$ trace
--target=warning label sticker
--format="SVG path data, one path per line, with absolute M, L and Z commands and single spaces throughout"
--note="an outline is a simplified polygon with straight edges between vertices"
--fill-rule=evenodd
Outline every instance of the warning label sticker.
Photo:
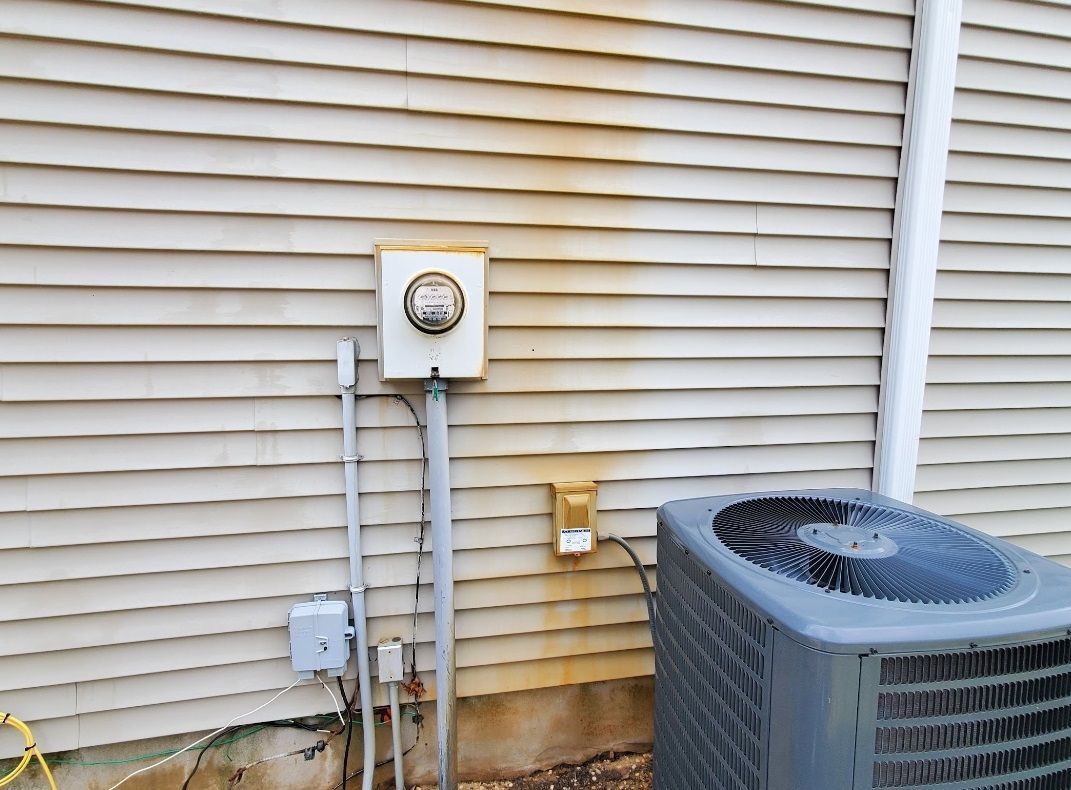
M 560 543 L 559 552 L 566 553 L 587 552 L 591 550 L 592 546 L 592 530 L 588 527 L 583 528 L 578 528 L 564 529 L 560 531 Z

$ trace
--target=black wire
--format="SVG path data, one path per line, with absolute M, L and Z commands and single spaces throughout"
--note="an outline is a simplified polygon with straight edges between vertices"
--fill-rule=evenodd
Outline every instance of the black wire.
M 357 687 L 355 686 L 353 699 L 347 697 L 344 685 L 340 677 L 336 678 L 340 693 L 346 706 L 347 716 L 346 728 L 347 732 L 344 751 L 342 767 L 342 789 L 346 790 L 347 784 L 348 760 L 353 731 L 353 703 L 357 695 Z
M 241 726 L 232 727 L 222 731 L 210 740 L 207 745 L 200 749 L 194 765 L 192 769 L 182 785 L 180 790 L 188 790 L 189 785 L 198 769 L 205 754 L 217 741 L 240 730 L 244 727 L 252 726 L 254 725 L 239 725 Z
M 390 397 L 403 404 L 407 407 L 413 418 L 420 439 L 422 460 L 420 490 L 420 510 L 419 533 L 416 541 L 418 545 L 414 599 L 412 646 L 410 667 L 412 676 L 416 676 L 416 668 L 415 661 L 416 657 L 419 604 L 420 575 L 426 528 L 426 476 L 429 462 L 424 427 L 421 423 L 417 412 L 411 401 L 404 394 L 378 393 L 356 396 L 360 399 L 374 397 Z
M 654 639 L 655 628 L 656 608 L 646 571 L 642 562 L 628 542 L 613 533 L 605 535 L 608 539 L 622 547 L 630 556 L 639 575 L 644 591 L 647 607 L 652 640 Z
M 373 767 L 378 768 L 388 764 L 394 761 L 395 756 L 393 755 L 376 763 Z M 364 772 L 363 766 L 345 778 L 345 780 L 352 779 Z M 416 748 L 417 743 L 414 744 L 402 752 L 401 756 L 403 757 Z M 338 783 L 331 788 L 331 790 L 337 790 L 340 788 L 345 788 L 344 783 Z

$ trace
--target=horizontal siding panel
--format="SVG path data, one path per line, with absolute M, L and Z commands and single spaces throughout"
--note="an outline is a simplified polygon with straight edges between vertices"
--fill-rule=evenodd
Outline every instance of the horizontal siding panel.
M 405 74 L 365 70 L 349 70 L 154 51 L 143 49 L 110 47 L 54 40 L 33 40 L 4 36 L 0 50 L 0 74 L 6 77 L 242 98 L 269 98 L 279 101 L 307 102 L 379 107 L 405 108 L 407 90 Z
M 920 506 L 944 513 L 971 513 L 985 512 L 1000 513 L 1021 510 L 1029 510 L 1065 507 L 1071 505 L 1071 484 L 1064 483 L 1046 484 L 1042 482 L 1036 485 L 1030 483 L 1003 487 L 950 489 L 920 492 L 917 498 Z
M 178 623 L 167 608 L 153 608 L 16 621 L 0 624 L 0 655 L 15 655 L 56 650 L 57 646 L 73 649 L 222 633 L 238 634 L 251 630 L 285 628 L 287 612 L 292 605 L 309 596 L 289 596 L 199 604 L 186 604 Z M 456 620 L 456 632 L 459 639 L 519 633 L 540 633 L 544 631 L 596 625 L 647 621 L 647 611 L 642 593 L 614 583 L 630 593 L 600 598 L 596 607 L 581 599 L 566 599 L 516 605 L 458 610 Z M 369 623 L 370 644 L 402 634 L 407 643 L 411 640 L 413 623 L 413 590 L 411 586 L 404 589 L 390 588 L 401 610 L 408 594 L 409 611 L 393 615 L 371 617 Z M 417 636 L 421 642 L 434 641 L 434 626 L 431 599 L 422 588 Z M 618 571 L 598 571 L 601 578 Z
M 998 30 L 986 27 L 963 26 L 960 38 L 960 57 L 969 56 L 1026 63 L 1059 69 L 1071 69 L 1071 49 L 1067 45 L 1067 36 L 1052 35 L 1054 31 L 1066 31 L 1068 27 L 1068 12 L 1063 8 L 1059 13 L 1060 23 L 1038 35 L 1004 29 Z M 1039 3 L 1024 3 L 1020 5 L 1042 5 Z
M 7 161 L 24 165 L 109 169 L 138 172 L 256 177 L 254 186 L 279 180 L 429 186 L 452 188 L 553 192 L 559 201 L 563 192 L 675 199 L 821 204 L 891 208 L 893 201 L 891 179 L 776 172 L 765 169 L 717 168 L 588 161 L 577 158 L 526 157 L 380 147 L 238 139 L 215 136 L 185 136 L 88 130 L 82 127 L 0 124 L 0 139 Z
M 310 530 L 344 526 L 344 498 L 334 495 L 228 501 L 23 512 L 0 514 L 0 534 L 7 536 L 7 547 L 59 546 L 287 531 L 297 525 Z M 668 481 L 605 481 L 600 489 L 600 517 L 620 534 L 649 535 L 654 525 L 652 509 L 669 499 L 720 492 L 773 490 L 807 487 L 848 487 L 866 479 L 861 470 L 847 469 L 679 479 Z M 549 494 L 545 485 L 503 487 L 492 492 L 458 491 L 454 503 L 457 547 L 466 548 L 545 542 L 549 533 Z M 420 499 L 415 490 L 363 496 L 362 505 L 363 545 L 368 556 L 416 551 L 411 539 L 416 533 Z
M 923 491 L 959 488 L 983 488 L 1053 484 L 1063 483 L 1071 472 L 1071 459 L 1062 457 L 1052 459 L 1001 461 L 985 461 L 919 466 L 917 489 Z
M 927 437 L 987 436 L 1071 433 L 1071 407 L 1060 408 L 1018 409 L 987 409 L 968 411 L 928 411 L 923 415 L 922 436 Z
M 1058 218 L 1005 215 L 995 216 L 958 214 L 946 212 L 943 216 L 941 234 L 942 240 L 1034 245 L 1071 246 L 1071 232 L 1066 221 Z
M 1042 355 L 1049 356 L 1071 354 L 1071 331 L 1060 329 L 980 329 L 938 328 L 931 332 L 930 353 L 935 356 Z
M 1064 274 L 1071 273 L 1071 266 L 1065 249 L 1057 245 L 1041 246 L 1029 246 L 1005 244 L 988 244 L 965 242 L 945 242 L 940 245 L 939 264 L 940 270 L 1013 272 L 1024 273 L 1053 273 Z
M 956 83 L 959 88 L 1018 95 L 1022 94 L 1046 98 L 1071 99 L 1071 89 L 1068 85 L 1065 76 L 1055 69 L 1015 63 L 998 62 L 967 57 L 960 57 L 956 72 Z M 1071 25 L 1069 20 L 1064 26 Z
M 401 38 L 291 25 L 250 22 L 200 15 L 54 3 L 16 2 L 9 9 L 2 30 L 20 35 L 63 40 L 84 40 L 113 45 L 284 62 L 445 75 L 484 79 L 583 85 L 605 89 L 675 93 L 673 75 L 685 90 L 703 90 L 702 67 L 672 63 L 646 63 L 644 69 L 629 69 L 630 62 L 619 57 L 572 54 L 453 41 Z M 791 104 L 798 102 L 807 78 L 772 73 L 761 83 L 749 82 L 746 74 L 736 81 L 712 80 L 705 82 L 736 87 L 738 94 L 732 98 L 750 98 L 770 90 L 772 80 L 801 83 Z M 883 109 L 902 112 L 904 95 L 889 84 L 890 101 Z M 864 103 L 881 97 L 884 86 L 857 91 Z M 895 43 L 905 49 L 901 29 Z M 886 34 L 886 43 L 892 44 L 893 36 Z M 826 85 L 827 96 L 836 90 Z M 810 82 L 821 84 L 821 79 L 810 78 Z M 844 81 L 828 81 L 834 86 Z M 694 20 L 687 27 L 697 27 Z
M 1056 301 L 1045 302 L 1037 301 L 990 301 L 942 299 L 935 301 L 933 322 L 935 327 L 990 327 L 1015 329 L 1020 328 L 1071 328 L 1071 316 L 1067 303 Z
M 949 384 L 928 384 L 925 391 L 924 404 L 927 410 L 956 410 L 963 409 L 1063 407 L 1071 403 L 1071 384 L 1063 382 L 1029 382 L 1017 383 L 988 382 L 984 383 Z
M 963 20 L 967 25 L 998 30 L 1007 30 L 1070 38 L 1068 25 L 1071 25 L 1071 12 L 1057 4 L 1042 2 L 1022 2 L 1018 0 L 973 0 L 963 8 Z
M 872 413 L 877 400 L 874 386 L 746 390 L 687 390 L 656 392 L 528 393 L 496 395 L 493 399 L 481 394 L 453 395 L 450 407 L 452 425 L 479 425 L 646 420 L 663 414 L 674 419 L 768 416 L 800 414 Z M 200 432 L 341 429 L 340 403 L 332 394 L 316 397 L 207 399 L 127 401 L 47 402 L 9 402 L 0 411 L 0 437 L 9 438 L 127 435 Z M 390 396 L 363 399 L 357 411 L 359 427 L 411 427 L 414 420 L 405 405 Z M 410 400 L 423 423 L 423 396 L 412 396 Z
M 895 82 L 879 83 L 774 71 L 739 72 L 738 67 L 715 66 L 521 48 L 438 40 L 411 39 L 407 49 L 407 66 L 411 73 L 475 80 L 490 80 L 514 83 L 591 88 L 600 90 L 836 109 L 878 113 L 902 113 L 904 106 L 903 86 Z
M 135 542 L 119 547 L 107 544 L 7 551 L 2 559 L 6 582 L 13 585 L 72 579 L 99 579 L 114 576 L 305 562 L 347 557 L 345 529 L 318 531 L 314 540 L 302 530 L 272 533 L 269 540 L 257 535 L 230 535 L 155 542 L 146 546 Z M 546 547 L 551 530 L 546 524 L 537 524 L 539 541 L 501 546 L 490 549 L 460 549 L 454 552 L 455 580 L 500 578 L 561 572 L 572 569 L 568 562 L 555 556 Z M 414 583 L 414 558 L 405 554 L 382 554 L 374 563 L 367 558 L 366 578 L 370 586 L 387 587 Z M 621 558 L 610 552 L 600 552 L 587 558 L 584 566 L 588 570 L 619 566 Z M 650 564 L 654 564 L 654 548 L 649 538 L 636 539 L 636 549 Z M 432 583 L 431 563 L 422 565 L 420 582 Z M 27 568 L 27 560 L 32 557 L 35 561 Z
M 409 108 L 418 111 L 554 121 L 578 124 L 605 125 L 701 133 L 769 137 L 781 135 L 772 132 L 781 125 L 791 125 L 794 138 L 882 146 L 896 146 L 900 143 L 901 121 L 895 114 L 851 114 L 842 111 L 781 107 L 705 100 L 621 95 L 555 87 L 486 84 L 430 77 L 411 77 L 406 85 Z
M 949 154 L 947 176 L 949 182 L 962 183 L 1027 186 L 1071 189 L 1071 162 L 1050 159 L 1004 156 L 987 154 L 962 153 L 953 151 Z
M 1034 535 L 1049 533 L 1066 533 L 1071 520 L 1071 508 L 1045 508 L 962 514 L 957 519 L 974 528 L 996 535 L 1005 537 L 1019 534 Z
M 633 480 L 639 478 L 659 479 L 697 474 L 735 473 L 734 464 L 747 464 L 750 471 L 757 473 L 864 467 L 871 442 L 849 442 L 747 447 L 719 447 L 603 453 L 552 454 L 524 457 L 458 459 L 452 466 L 453 486 L 480 488 L 575 480 Z M 228 500 L 259 497 L 282 497 L 341 493 L 341 479 L 337 463 L 203 469 L 108 472 L 29 478 L 26 509 L 34 510 Z M 419 463 L 411 461 L 365 463 L 361 491 L 397 491 L 415 488 L 419 479 Z
M 240 253 L 157 250 L 65 248 L 60 247 L 5 246 L 5 266 L 0 272 L 0 282 L 12 285 L 189 288 L 286 290 L 375 291 L 375 282 L 371 256 L 335 255 L 305 255 L 294 253 Z
M 508 7 L 519 7 L 712 29 L 729 29 L 755 33 L 765 33 L 793 37 L 801 35 L 800 23 L 813 24 L 822 28 L 812 32 L 811 37 L 826 37 L 830 40 L 905 48 L 910 46 L 910 27 L 905 19 L 892 16 L 868 16 L 869 25 L 859 26 L 857 15 L 845 12 L 843 8 L 863 9 L 892 14 L 889 3 L 881 4 L 842 2 L 811 4 L 832 6 L 817 13 L 811 9 L 802 11 L 780 3 L 722 2 L 715 8 L 679 0 L 653 5 L 633 0 L 608 7 L 597 0 L 488 0 L 488 3 Z M 905 13 L 903 3 L 897 12 Z
M 312 362 L 184 363 L 73 363 L 59 366 L 40 363 L 3 365 L 0 396 L 7 401 L 102 400 L 153 398 L 208 398 L 327 395 L 337 392 L 337 372 L 333 363 Z M 682 360 L 566 360 L 556 363 L 541 360 L 497 361 L 490 364 L 495 376 L 486 382 L 459 382 L 454 386 L 461 393 L 633 390 L 648 389 L 648 381 L 666 388 L 699 389 L 784 386 L 877 385 L 878 361 L 872 358 L 844 358 L 780 359 L 775 365 L 766 359 Z M 359 376 L 369 394 L 384 392 L 374 368 L 362 363 Z M 76 376 L 79 382 L 78 390 L 65 390 L 65 382 Z M 420 385 L 408 385 L 404 391 L 411 393 Z M 210 370 L 210 378 L 199 378 Z
M 4 37 L 0 73 L 5 77 L 228 97 L 377 108 L 406 108 L 416 111 L 694 132 L 773 137 L 778 123 L 793 125 L 795 138 L 896 146 L 899 142 L 900 121 L 895 112 L 849 114 L 841 110 L 803 109 L 719 99 L 698 99 L 618 93 L 577 88 L 492 82 L 374 71 L 331 68 L 151 51 Z M 898 66 L 907 65 L 903 53 L 893 54 Z M 753 52 L 757 50 L 747 38 L 739 42 Z
M 301 595 L 346 589 L 346 560 L 323 560 L 233 569 L 204 569 L 195 571 L 152 574 L 153 585 L 146 588 L 144 576 L 132 575 L 49 582 L 46 598 L 41 596 L 40 585 L 15 585 L 0 591 L 8 622 L 134 609 Z M 575 573 L 554 572 L 542 575 L 526 575 L 513 579 L 476 579 L 457 584 L 456 607 L 461 609 L 612 596 L 636 592 L 636 574 L 625 556 L 619 567 Z M 412 578 L 408 584 L 369 589 L 369 615 L 412 613 L 414 596 Z M 431 602 L 431 587 L 422 587 L 421 598 Z
M 960 119 L 952 124 L 950 144 L 952 150 L 956 151 L 1013 156 L 1026 156 L 1045 159 L 1064 160 L 1071 158 L 1068 149 L 1068 141 L 1071 137 L 1067 130 L 1005 125 L 991 122 L 971 122 Z
M 220 325 L 307 326 L 328 325 L 335 339 L 349 328 L 346 323 L 358 316 L 375 317 L 374 293 L 259 291 L 216 291 L 204 289 L 97 289 L 0 286 L 0 297 L 12 305 L 1 319 L 10 324 L 177 326 Z M 835 300 L 781 298 L 778 311 L 762 312 L 760 308 L 769 303 L 758 297 L 720 297 L 528 294 L 498 294 L 489 298 L 488 321 L 492 327 L 637 327 L 798 326 L 881 327 L 884 313 L 881 300 Z M 333 346 L 330 335 L 317 338 L 327 349 Z
M 1058 99 L 957 89 L 953 105 L 953 121 L 965 121 L 985 123 L 997 123 L 1015 126 L 1062 130 L 1066 128 L 1067 102 Z
M 452 433 L 450 448 L 453 459 L 491 457 L 533 456 L 559 452 L 564 443 L 578 453 L 592 453 L 716 446 L 720 447 L 864 440 L 873 437 L 873 418 L 870 414 L 632 421 L 624 423 L 534 424 L 514 426 L 507 435 L 496 426 L 457 426 Z M 0 440 L 0 475 L 32 474 L 36 475 L 147 469 L 167 469 L 311 463 L 329 463 L 342 455 L 341 430 L 308 430 L 210 433 Z M 410 428 L 365 429 L 358 446 L 366 465 L 378 461 L 419 460 L 422 454 L 417 441 L 404 441 L 413 434 Z
M 927 438 L 921 442 L 919 452 L 919 464 L 934 464 L 995 461 L 1002 460 L 1013 461 L 1048 458 L 1057 459 L 1064 458 L 1071 443 L 1071 435 L 1056 433 L 1037 433 L 1039 434 L 1016 435 Z
M 225 326 L 201 327 L 139 327 L 135 333 L 123 327 L 82 326 L 0 326 L 0 362 L 158 362 L 299 360 L 334 359 L 336 339 L 345 336 L 357 337 L 365 360 L 378 356 L 373 329 L 313 328 L 302 326 L 244 328 Z M 882 329 L 772 328 L 614 328 L 492 328 L 488 350 L 490 360 L 552 359 L 702 359 L 748 357 L 857 357 L 881 354 Z M 1062 333 L 1042 333 L 1044 339 L 1059 343 Z M 713 311 L 730 321 L 725 313 Z
M 944 200 L 945 211 L 1006 216 L 1048 217 L 1067 218 L 1070 214 L 1066 190 L 1007 185 L 950 184 L 946 184 Z M 1071 102 L 1067 109 L 1071 113 Z
M 573 126 L 539 121 L 406 112 L 397 110 L 306 104 L 289 104 L 284 114 L 273 101 L 245 99 L 241 103 L 209 97 L 54 83 L 36 83 L 0 78 L 0 95 L 8 119 L 107 130 L 139 130 L 183 134 L 192 157 L 204 147 L 195 135 L 208 135 L 220 145 L 229 145 L 221 138 L 233 138 L 262 150 L 273 141 L 343 143 L 355 146 L 374 146 L 386 156 L 401 156 L 388 150 L 394 146 L 407 148 L 406 157 L 420 157 L 419 150 L 491 155 L 510 154 L 567 159 L 580 173 L 596 171 L 584 161 L 602 159 L 602 173 L 619 171 L 618 162 L 638 167 L 637 179 L 649 172 L 641 163 L 757 170 L 896 177 L 899 149 L 887 146 L 864 146 L 832 142 L 733 136 L 702 136 L 679 132 L 592 126 L 579 136 Z M 300 146 L 274 146 L 270 151 L 285 166 L 287 152 L 307 150 Z M 335 154 L 345 162 L 361 155 L 347 146 L 335 146 Z M 408 178 L 405 174 L 393 170 L 392 179 Z M 511 160 L 496 155 L 500 166 Z M 53 151 L 47 156 L 64 157 L 64 153 Z M 560 174 L 544 174 L 544 178 L 561 178 Z M 51 134 L 71 134 L 55 128 Z M 175 151 L 184 163 L 191 159 Z M 107 149 L 96 156 L 109 156 Z
M 1010 273 L 966 272 L 942 270 L 937 273 L 936 286 L 936 295 L 939 300 L 973 300 L 985 302 L 999 301 L 1048 302 L 1071 301 L 1071 277 L 1041 273 Z
M 1071 369 L 1066 365 L 1065 358 L 1056 356 L 1033 356 L 1029 357 L 932 357 L 928 366 L 927 381 L 935 383 L 1038 382 L 1059 382 L 1071 380 Z
M 749 264 L 757 262 L 756 239 L 751 235 L 719 234 L 716 247 L 711 247 L 711 234 L 573 228 L 517 227 L 484 225 L 474 228 L 465 225 L 431 222 L 393 222 L 347 219 L 137 211 L 117 213 L 110 210 L 0 205 L 0 243 L 20 245 L 37 244 L 49 246 L 49 239 L 64 239 L 67 245 L 127 249 L 172 249 L 205 252 L 297 252 L 327 254 L 371 253 L 374 238 L 467 238 L 478 230 L 484 234 L 500 256 L 517 259 L 560 260 L 643 261 L 655 258 L 670 263 L 714 263 Z M 877 269 L 878 249 L 888 252 L 888 243 L 869 240 L 847 240 L 853 262 L 869 247 Z M 838 245 L 834 241 L 824 246 L 822 265 L 836 265 Z M 801 265 L 770 256 L 766 265 Z M 809 259 L 797 251 L 793 257 L 806 263 Z
M 80 249 L 14 246 L 5 248 L 5 269 L 0 273 L 1 281 L 11 285 L 92 286 L 139 288 L 235 289 L 342 292 L 375 291 L 374 270 L 371 256 L 275 254 L 205 253 L 175 251 Z M 536 293 L 689 296 L 736 296 L 885 298 L 887 274 L 873 269 L 838 270 L 835 277 L 822 270 L 745 266 L 700 266 L 647 262 L 615 262 L 512 260 L 496 257 L 488 275 L 493 293 Z
M 621 55 L 699 63 L 723 63 L 740 67 L 853 76 L 883 80 L 906 81 L 907 53 L 893 49 L 842 46 L 802 41 L 798 25 L 794 40 L 778 39 L 775 46 L 756 46 L 752 35 L 735 35 L 698 28 L 642 24 L 624 21 L 587 18 L 580 25 L 567 16 L 536 11 L 491 8 L 483 4 L 445 6 L 419 0 L 365 2 L 360 9 L 338 8 L 326 2 L 244 2 L 240 0 L 206 3 L 201 0 L 133 0 L 135 4 L 301 24 L 415 36 Z M 807 16 L 806 22 L 814 38 L 824 38 L 824 26 Z

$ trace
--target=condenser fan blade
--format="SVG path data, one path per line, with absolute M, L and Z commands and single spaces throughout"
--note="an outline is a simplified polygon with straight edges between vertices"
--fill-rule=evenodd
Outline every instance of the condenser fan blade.
M 819 588 L 869 598 L 924 604 L 959 604 L 985 600 L 1009 590 L 1017 577 L 1013 566 L 1001 553 L 953 524 L 909 512 L 853 500 L 824 497 L 776 496 L 744 500 L 727 506 L 715 515 L 712 525 L 715 536 L 735 554 L 769 572 Z

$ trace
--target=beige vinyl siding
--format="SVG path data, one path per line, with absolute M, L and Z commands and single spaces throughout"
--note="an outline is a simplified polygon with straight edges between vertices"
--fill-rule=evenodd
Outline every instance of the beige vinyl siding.
M 44 748 L 54 750 L 217 726 L 290 682 L 285 620 L 290 604 L 348 583 L 333 340 L 352 333 L 362 341 L 361 392 L 409 394 L 423 415 L 421 385 L 377 382 L 372 240 L 379 237 L 488 239 L 491 247 L 489 380 L 450 386 L 458 619 L 459 693 L 469 695 L 649 674 L 653 668 L 644 605 L 628 558 L 611 547 L 578 561 L 555 559 L 550 549 L 550 481 L 598 480 L 601 528 L 627 536 L 654 565 L 654 508 L 666 500 L 729 491 L 868 484 L 871 472 L 891 228 L 912 24 L 910 2 L 653 3 L 165 0 L 121 3 L 5 0 L 0 18 L 0 151 L 4 152 L 0 287 L 0 701 L 34 723 Z M 359 402 L 362 503 L 371 639 L 412 633 L 421 450 L 407 410 L 383 397 Z M 417 667 L 433 691 L 431 562 L 422 562 Z M 329 709 L 324 691 L 303 685 L 270 709 L 274 717 Z
M 1071 558 L 1071 236 L 1071 8 L 1048 3 L 999 0 L 969 0 L 964 6 L 939 267 L 917 484 L 917 503 L 1066 563 Z

